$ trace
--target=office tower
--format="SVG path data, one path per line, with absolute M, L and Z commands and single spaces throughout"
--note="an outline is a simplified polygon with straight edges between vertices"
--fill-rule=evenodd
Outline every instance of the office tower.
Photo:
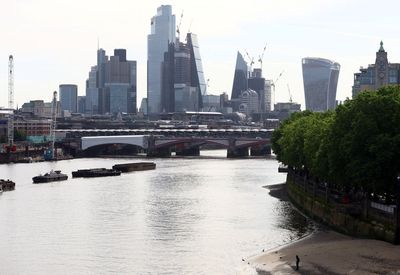
M 137 66 L 136 61 L 131 61 L 126 58 L 127 54 L 125 49 L 115 49 L 113 56 L 108 57 L 103 49 L 99 49 L 97 53 L 97 66 L 92 67 L 87 84 L 86 93 L 87 97 L 86 99 L 87 113 L 98 113 L 102 114 L 109 113 L 136 113 L 136 100 Z
M 260 111 L 259 108 L 260 103 L 259 102 L 259 96 L 257 92 L 253 90 L 249 89 L 240 93 L 239 100 L 240 104 L 239 105 L 239 109 L 238 111 L 245 114 L 249 116 L 250 115 L 254 113 L 258 113 Z
M 336 100 L 336 93 L 340 67 L 338 63 L 327 59 L 319 58 L 313 58 L 310 57 L 302 59 L 303 80 L 304 86 L 306 110 L 317 111 L 324 111 L 335 108 Z
M 97 66 L 93 66 L 92 68 L 91 66 L 91 70 L 89 73 L 89 77 L 86 82 L 86 92 L 85 109 L 85 113 L 92 114 L 98 114 L 98 102 L 99 98 L 98 94 L 99 94 L 97 86 Z
M 242 55 L 238 51 L 237 55 L 236 64 L 233 83 L 231 98 L 231 100 L 238 99 L 242 92 L 247 90 L 248 88 L 248 67 Z
M 77 99 L 78 89 L 77 85 L 69 84 L 62 84 L 60 85 L 59 86 L 59 90 L 60 100 L 62 111 L 68 111 L 72 113 L 76 113 L 77 111 Z
M 84 114 L 86 109 L 86 96 L 78 96 L 78 107 L 77 109 L 78 113 Z
M 161 91 L 162 87 L 162 78 L 161 73 L 162 67 L 162 63 L 164 59 L 164 53 L 168 51 L 169 44 L 175 42 L 175 30 L 176 26 L 175 21 L 175 15 L 172 15 L 172 7 L 169 5 L 162 5 L 157 10 L 157 15 L 151 18 L 151 33 L 148 37 L 148 51 L 147 74 L 147 88 L 148 110 L 149 114 L 157 114 L 163 111 L 161 103 L 162 99 Z
M 400 63 L 388 63 L 387 53 L 383 47 L 383 42 L 381 41 L 379 50 L 376 54 L 375 64 L 370 65 L 366 68 L 361 67 L 359 72 L 354 74 L 354 83 L 352 89 L 352 96 L 353 98 L 358 94 L 363 91 L 368 90 L 374 90 L 378 89 L 383 86 L 388 85 L 400 85 L 400 79 L 399 77 L 400 73 Z
M 259 97 L 259 111 L 264 113 L 267 112 L 271 111 L 271 81 L 267 80 L 266 79 L 262 77 L 262 70 L 259 68 L 255 68 L 252 72 L 251 76 L 248 80 L 248 88 L 253 90 L 256 91 Z
M 206 94 L 206 84 L 204 78 L 204 74 L 196 35 L 188 32 L 186 39 L 187 43 L 183 43 L 177 40 L 176 43 L 170 43 L 168 50 L 164 55 L 164 60 L 162 64 L 162 97 L 161 104 L 163 113 L 164 112 L 197 111 L 201 110 L 203 97 L 202 96 Z

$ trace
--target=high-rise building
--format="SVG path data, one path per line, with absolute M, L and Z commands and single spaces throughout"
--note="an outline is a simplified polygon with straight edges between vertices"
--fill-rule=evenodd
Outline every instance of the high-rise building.
M 77 111 L 82 114 L 85 113 L 86 107 L 86 96 L 78 96 L 78 104 L 77 104 L 78 106 Z
M 97 66 L 92 66 L 91 70 L 89 73 L 89 77 L 86 82 L 86 92 L 85 109 L 85 113 L 92 114 L 98 114 L 98 105 L 99 95 L 98 97 L 99 92 L 97 86 Z
M 162 78 L 161 74 L 162 68 L 162 63 L 164 59 L 164 53 L 168 51 L 169 44 L 175 42 L 175 27 L 176 29 L 175 17 L 172 13 L 172 7 L 169 5 L 162 5 L 157 10 L 157 15 L 151 18 L 151 33 L 148 37 L 148 51 L 147 74 L 147 88 L 148 110 L 149 114 L 157 114 L 163 111 L 162 108 L 162 96 L 161 92 L 162 88 Z
M 247 64 L 244 59 L 240 52 L 238 52 L 237 55 L 235 70 L 233 84 L 232 90 L 231 99 L 232 100 L 239 98 L 242 92 L 247 90 L 248 88 L 248 76 L 249 72 Z
M 253 90 L 256 91 L 259 97 L 259 111 L 264 113 L 267 112 L 271 111 L 271 81 L 267 80 L 266 79 L 262 77 L 262 72 L 261 68 L 255 68 L 252 72 L 251 76 L 248 80 L 248 88 Z
M 87 108 L 87 113 L 96 113 L 96 109 L 99 114 L 111 113 L 136 113 L 136 94 L 137 72 L 137 66 L 136 61 L 126 60 L 126 49 L 115 49 L 113 56 L 108 57 L 103 49 L 99 49 L 97 53 L 97 66 L 92 67 L 87 84 L 86 94 L 87 94 L 86 104 Z
M 162 64 L 162 99 L 161 104 L 163 113 L 164 112 L 199 111 L 202 107 L 203 95 L 206 95 L 206 86 L 196 34 L 188 33 L 186 39 L 187 43 L 182 43 L 177 40 L 176 43 L 170 43 L 168 50 L 164 55 L 164 60 Z
M 353 98 L 359 93 L 366 90 L 374 90 L 378 89 L 383 86 L 388 85 L 400 85 L 400 63 L 388 63 L 387 53 L 383 47 L 383 42 L 381 41 L 379 50 L 376 54 L 375 64 L 370 65 L 366 68 L 361 67 L 359 72 L 354 74 L 354 83 L 352 89 L 352 94 Z
M 69 84 L 61 84 L 60 86 L 59 84 L 59 89 L 60 99 L 62 111 L 67 111 L 71 113 L 76 113 L 77 111 L 77 105 L 78 89 L 77 85 Z
M 306 110 L 317 111 L 324 111 L 336 108 L 336 96 L 337 86 L 340 68 L 340 64 L 331 60 L 320 58 L 313 58 L 310 57 L 302 59 L 303 78 L 305 98 Z

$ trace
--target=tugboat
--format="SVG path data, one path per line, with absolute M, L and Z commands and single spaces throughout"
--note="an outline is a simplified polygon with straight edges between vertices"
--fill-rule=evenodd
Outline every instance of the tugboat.
M 112 169 L 100 168 L 94 168 L 92 169 L 82 169 L 75 171 L 72 172 L 72 177 L 97 177 L 115 176 L 119 176 L 121 173 L 121 171 L 116 170 Z
M 156 164 L 153 162 L 137 162 L 133 163 L 129 163 L 121 164 L 117 164 L 112 167 L 113 169 L 121 171 L 123 173 L 135 171 L 150 170 L 154 169 L 156 168 Z
M 68 176 L 64 174 L 60 173 L 62 172 L 58 170 L 54 171 L 53 170 L 43 175 L 40 175 L 32 178 L 34 184 L 35 183 L 44 183 L 56 181 L 60 181 L 67 180 L 68 178 Z
M 9 180 L 6 180 L 0 179 L 0 186 L 3 191 L 11 191 L 15 189 L 15 183 L 12 181 L 8 179 Z

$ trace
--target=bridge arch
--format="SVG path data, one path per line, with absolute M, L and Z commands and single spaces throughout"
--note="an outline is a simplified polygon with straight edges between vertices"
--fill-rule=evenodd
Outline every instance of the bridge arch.
M 82 137 L 81 140 L 81 150 L 85 150 L 92 147 L 102 145 L 123 144 L 132 145 L 146 149 L 148 146 L 147 136 L 145 136 L 141 135 L 141 136 L 136 135 L 134 136 L 102 136 Z

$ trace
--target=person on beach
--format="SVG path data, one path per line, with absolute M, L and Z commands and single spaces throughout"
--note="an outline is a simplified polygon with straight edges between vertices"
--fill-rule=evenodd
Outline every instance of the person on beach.
M 296 270 L 299 270 L 299 264 L 300 260 L 297 254 L 296 257 Z

